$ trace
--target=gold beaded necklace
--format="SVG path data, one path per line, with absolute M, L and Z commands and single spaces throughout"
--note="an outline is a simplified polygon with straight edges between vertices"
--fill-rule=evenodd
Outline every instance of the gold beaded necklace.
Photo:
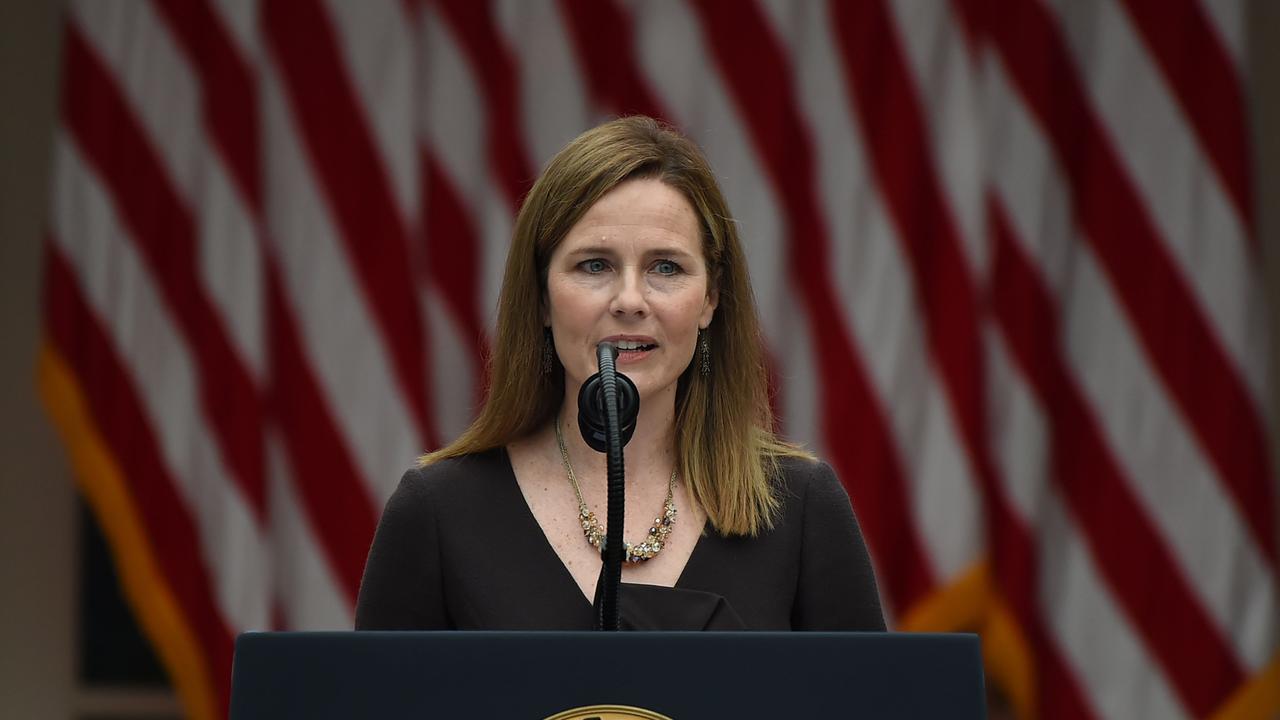
M 669 482 L 662 516 L 654 519 L 645 541 L 636 546 L 624 541 L 625 563 L 639 563 L 655 557 L 663 548 L 667 539 L 673 528 L 677 513 L 673 500 L 673 493 L 677 472 L 673 469 Z M 587 506 L 584 500 L 569 458 L 558 418 L 556 424 L 556 435 L 563 464 L 570 483 L 575 493 L 579 507 L 579 518 L 585 538 L 594 548 L 601 549 L 605 533 L 595 515 Z

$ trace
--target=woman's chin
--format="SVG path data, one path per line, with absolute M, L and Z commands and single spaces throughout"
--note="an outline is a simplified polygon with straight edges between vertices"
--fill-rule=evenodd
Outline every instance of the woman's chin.
M 652 363 L 634 362 L 624 364 L 619 362 L 616 367 L 617 371 L 628 378 L 635 385 L 643 407 L 647 401 L 663 395 L 664 391 L 673 389 L 678 378 L 672 378 L 668 384 L 654 377 L 655 368 L 651 367 Z M 594 367 L 591 373 L 579 380 L 574 380 L 571 375 L 566 375 L 566 392 L 575 396 L 581 386 L 591 374 L 594 374 Z
M 651 402 L 669 395 L 674 396 L 677 378 L 672 378 L 671 382 L 667 383 L 656 382 L 652 378 L 642 377 L 631 377 L 637 387 L 637 391 L 643 407 L 646 402 Z

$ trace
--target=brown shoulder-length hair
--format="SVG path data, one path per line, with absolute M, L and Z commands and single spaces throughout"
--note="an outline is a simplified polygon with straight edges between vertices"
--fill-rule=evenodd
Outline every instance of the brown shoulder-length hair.
M 779 457 L 811 455 L 775 437 L 768 395 L 762 337 L 746 262 L 736 227 L 711 169 L 698 147 L 680 133 L 645 116 L 619 118 L 589 130 L 565 146 L 550 162 L 532 188 L 517 216 L 500 296 L 496 334 L 489 360 L 489 394 L 476 420 L 453 443 L 422 458 L 423 464 L 498 447 L 536 431 L 554 418 L 564 397 L 564 372 L 557 359 L 550 375 L 542 373 L 543 324 L 541 312 L 551 254 L 588 208 L 622 181 L 654 178 L 683 193 L 698 217 L 711 288 L 718 292 L 718 304 L 710 325 L 711 370 L 706 376 L 698 371 L 696 356 L 677 384 L 675 441 L 679 468 L 694 498 L 720 534 L 753 535 L 772 526 L 779 504 L 776 483 Z

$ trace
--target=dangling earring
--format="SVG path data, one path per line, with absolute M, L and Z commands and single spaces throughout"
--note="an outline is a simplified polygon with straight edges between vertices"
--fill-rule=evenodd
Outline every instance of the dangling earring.
M 553 342 L 551 333 L 549 328 L 544 328 L 544 341 L 542 346 L 541 369 L 542 375 L 546 376 L 551 374 L 553 363 Z
M 709 332 L 705 329 L 700 329 L 698 342 L 699 346 L 700 364 L 700 372 L 704 377 L 709 375 L 711 370 L 711 358 L 709 338 Z

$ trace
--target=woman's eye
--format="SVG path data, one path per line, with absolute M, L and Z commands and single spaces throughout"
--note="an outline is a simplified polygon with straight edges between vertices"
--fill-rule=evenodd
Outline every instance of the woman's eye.
M 584 270 L 589 273 L 595 274 L 603 272 L 608 269 L 607 263 L 601 259 L 590 259 L 580 263 L 580 267 Z
M 681 271 L 680 266 L 674 262 L 669 260 L 661 260 L 654 264 L 654 270 L 661 275 L 673 275 Z

